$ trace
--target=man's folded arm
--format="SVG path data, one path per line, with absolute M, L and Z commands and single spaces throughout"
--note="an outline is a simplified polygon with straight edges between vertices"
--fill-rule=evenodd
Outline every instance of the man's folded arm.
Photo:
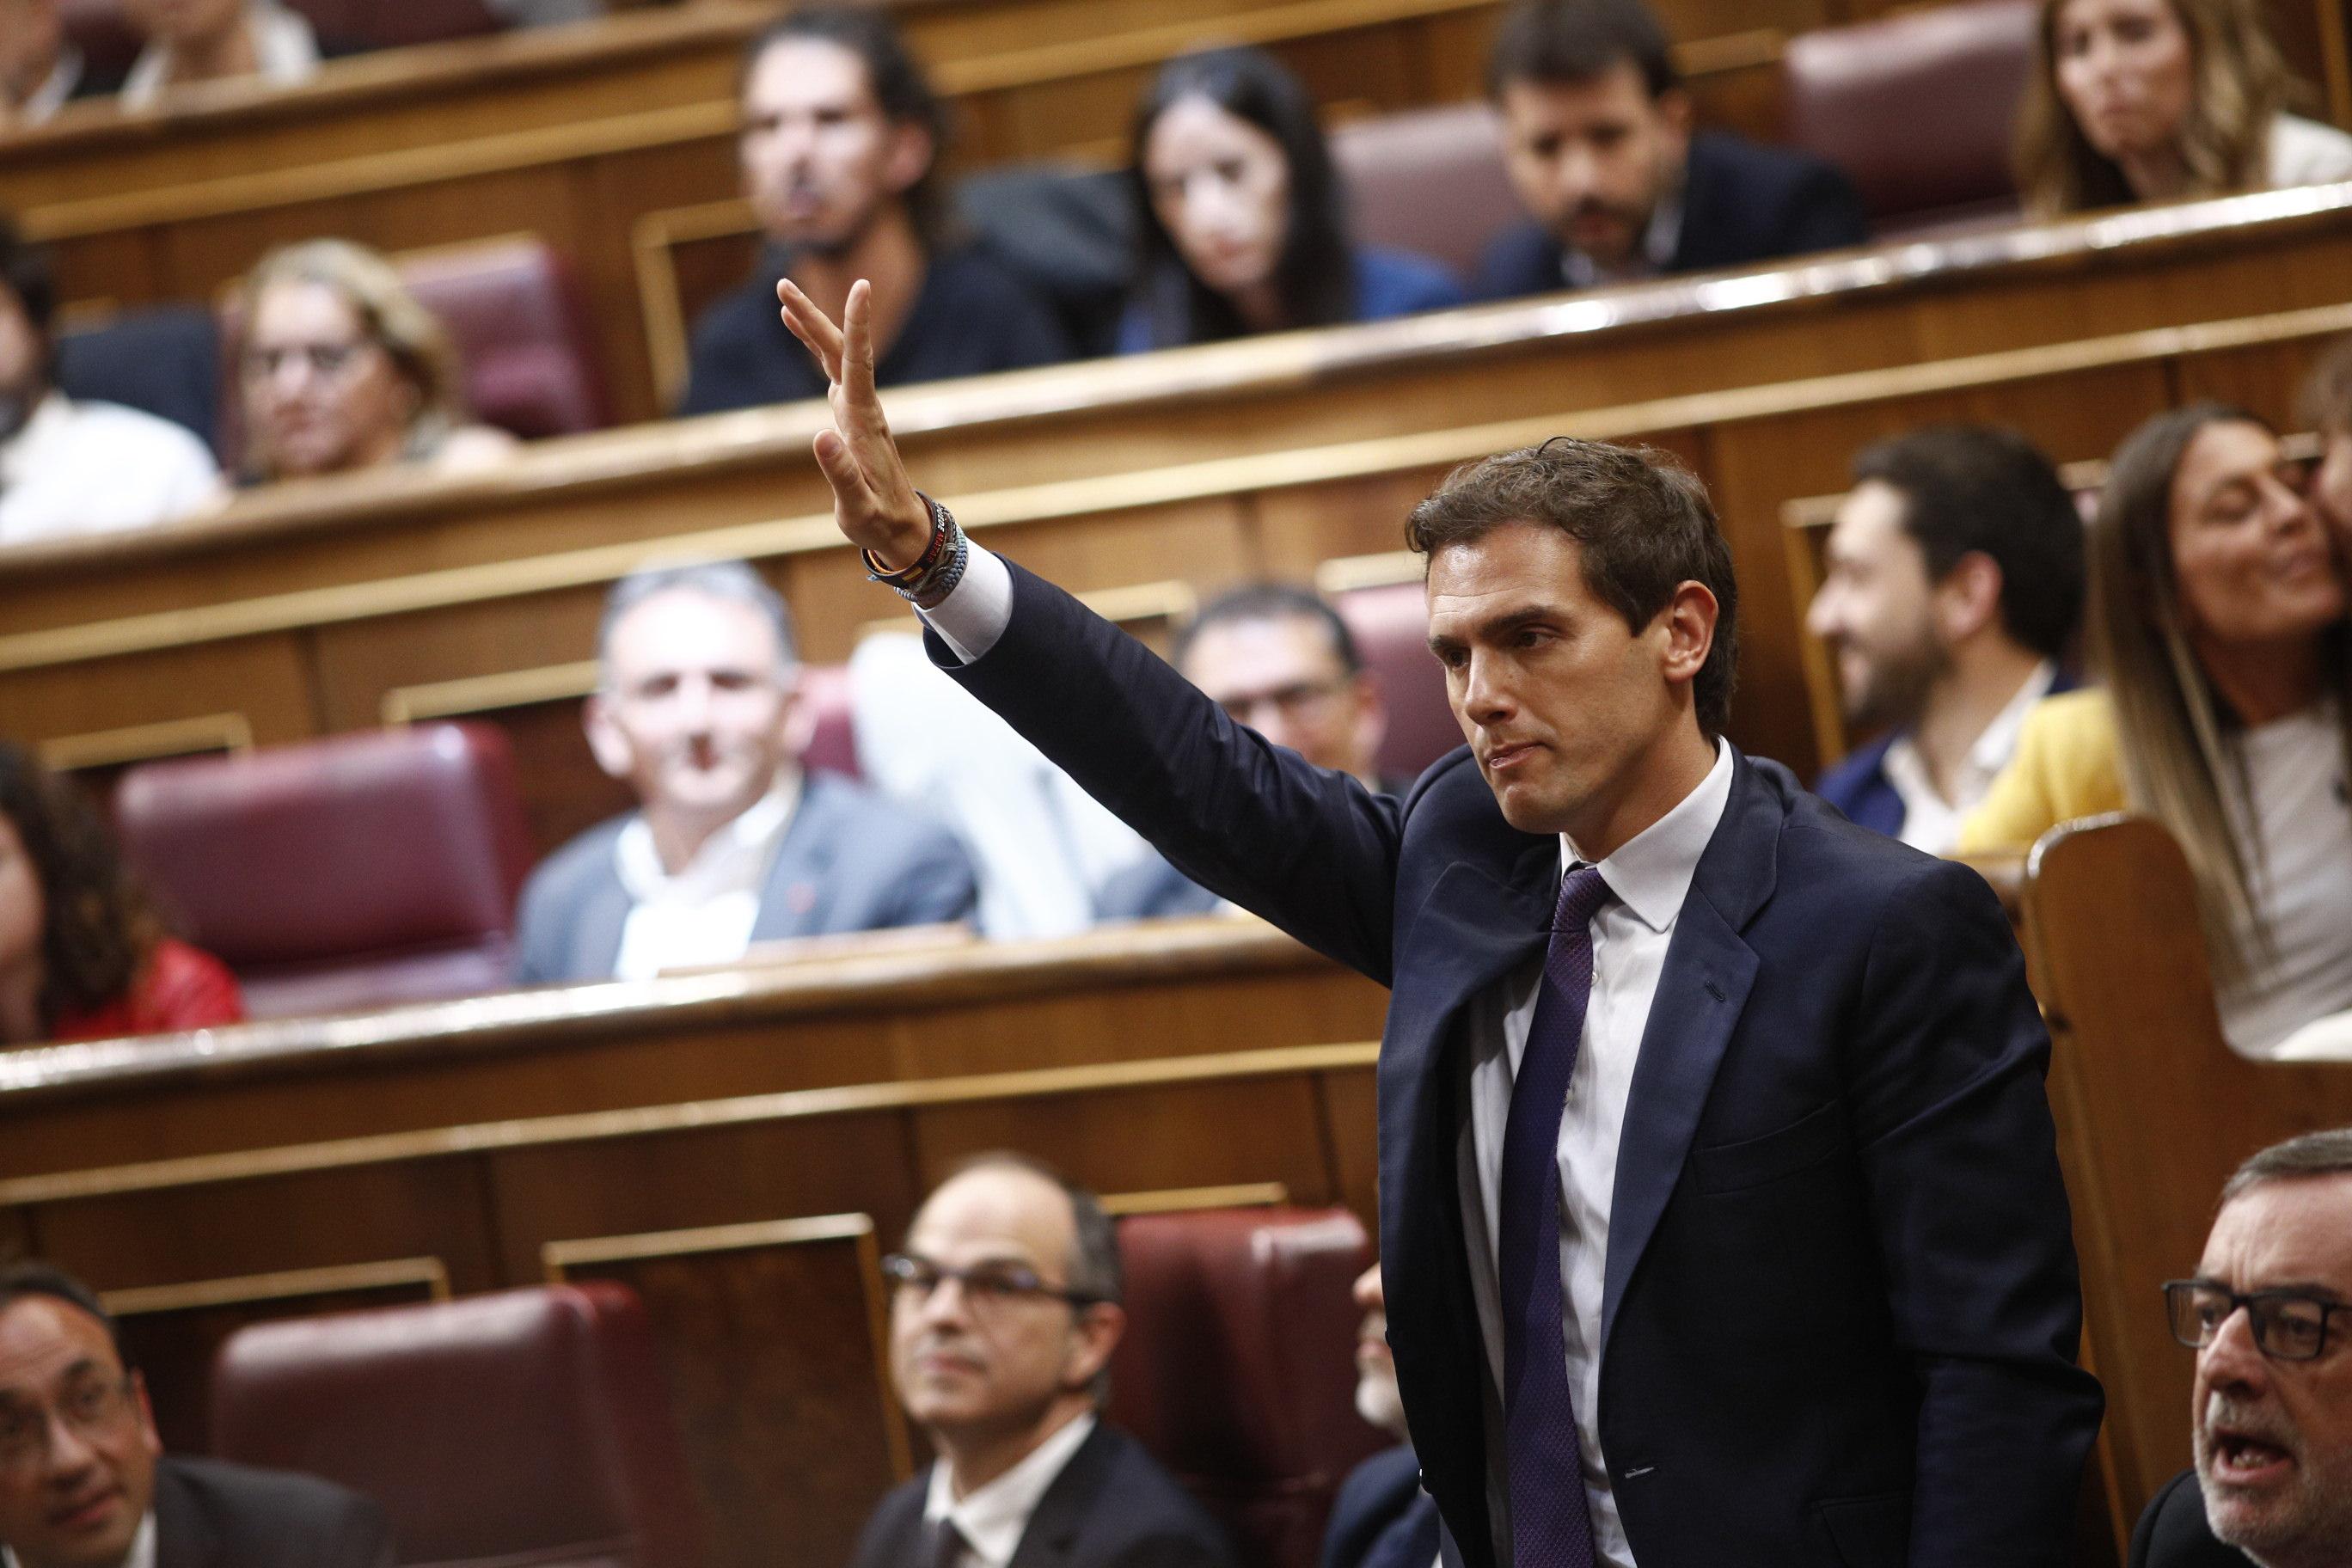
M 1344 774 L 1317 768 L 1241 725 L 1146 647 L 1047 582 L 973 544 L 963 579 L 943 603 L 925 612 L 933 658 L 951 675 L 1195 881 L 1286 930 L 1311 947 L 1386 983 L 1390 977 L 1391 911 L 1402 808 Z
M 2104 1399 L 2095 1380 L 2077 1364 L 2081 1289 L 2044 1083 L 2049 1047 L 2010 927 L 1990 889 L 1964 866 L 1926 864 L 1888 905 L 1867 962 L 1864 1002 L 1850 1059 L 1855 1139 L 1886 1271 L 1895 1331 L 1915 1360 L 1922 1385 L 1910 1561 L 1916 1568 L 1990 1563 L 2060 1565 L 2068 1561 L 2081 1474 L 2099 1424 Z

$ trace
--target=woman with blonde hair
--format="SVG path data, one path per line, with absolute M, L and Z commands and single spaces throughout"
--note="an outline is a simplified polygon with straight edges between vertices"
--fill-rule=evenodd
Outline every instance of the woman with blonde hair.
M 445 470 L 493 463 L 514 447 L 511 435 L 470 422 L 464 408 L 460 359 L 443 325 L 415 298 L 384 257 L 341 240 L 314 240 L 281 248 L 265 258 L 243 285 L 236 360 L 246 439 L 240 479 L 250 484 L 348 471 L 402 462 L 428 463 Z
M 2018 186 L 2029 213 L 2039 218 L 2132 203 L 2186 199 L 2352 178 L 2352 135 L 2286 112 L 2298 87 L 2266 27 L 2257 0 L 2043 0 L 2035 63 L 2020 116 L 2015 153 Z
M 2352 1005 L 2352 646 L 2345 570 L 2271 426 L 2245 410 L 2206 402 L 2148 419 L 2118 448 L 2090 536 L 2089 649 L 2104 687 L 2048 699 L 2029 716 L 2012 762 L 1961 831 L 1961 852 L 2022 848 L 2059 822 L 2116 810 L 2131 810 L 2161 822 L 2180 844 L 2195 879 L 2199 919 L 2213 961 L 2224 1033 L 2242 1053 L 2265 1055 L 2301 1025 Z

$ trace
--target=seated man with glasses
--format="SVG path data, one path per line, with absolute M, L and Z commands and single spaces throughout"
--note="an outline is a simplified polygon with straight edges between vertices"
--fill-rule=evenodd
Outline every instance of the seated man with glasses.
M 1349 628 L 1330 605 L 1307 587 L 1260 582 L 1232 588 L 1210 601 L 1176 636 L 1170 657 L 1176 669 L 1239 721 L 1318 766 L 1345 773 L 1377 789 L 1387 787 L 1374 775 L 1375 758 L 1386 727 L 1377 679 L 1365 668 Z M 1098 901 L 1098 916 L 1107 921 L 1213 913 L 1221 900 L 1153 853 L 1108 882 Z
M 1092 1194 L 1023 1156 L 998 1152 L 973 1157 L 932 1193 L 917 1214 L 901 1252 L 887 1258 L 892 1373 L 901 1400 L 939 1456 L 929 1469 L 886 1496 L 864 1530 L 853 1568 L 993 1568 L 1058 1562 L 1077 1568 L 1232 1568 L 1231 1552 L 1216 1526 L 1134 1440 L 1098 1422 L 1110 1356 L 1124 1329 L 1121 1271 L 1113 1226 Z
M 0 1271 L 0 1541 L 12 1568 L 385 1568 L 394 1560 L 388 1526 L 375 1503 L 321 1479 L 208 1461 L 163 1457 L 142 1375 L 125 1367 L 114 1325 L 95 1295 L 73 1278 L 45 1265 L 23 1261 Z
M 2131 1568 L 2352 1568 L 2352 1128 L 2292 1139 L 2252 1156 L 2227 1182 L 2197 1278 L 2163 1286 L 2172 1331 L 2198 1352 L 2192 1404 L 2193 1468 L 2165 1487 L 2140 1521 L 2132 1544 Z

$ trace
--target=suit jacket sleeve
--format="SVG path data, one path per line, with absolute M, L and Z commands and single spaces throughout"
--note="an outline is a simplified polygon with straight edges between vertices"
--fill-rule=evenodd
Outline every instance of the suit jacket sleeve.
M 394 1538 L 383 1510 L 370 1500 L 355 1497 L 341 1520 L 329 1554 L 321 1559 L 318 1568 L 393 1568 L 395 1559 Z
M 933 631 L 925 633 L 935 660 L 1193 880 L 1269 920 L 1307 944 L 1386 984 L 1391 968 L 1391 916 L 1402 807 L 1342 774 L 1319 769 L 1237 723 L 1150 651 L 1045 581 L 1014 566 L 1011 620 L 995 644 L 970 665 L 960 664 Z
M 1909 1562 L 1916 1567 L 2063 1563 L 2071 1538 L 2081 1470 L 2099 1424 L 2103 1400 L 2095 1381 L 2076 1364 L 2081 1311 L 2075 1260 L 2044 1082 L 2050 1047 L 2005 917 L 1987 885 L 1964 866 L 1924 859 L 1885 910 L 1864 964 L 1863 997 L 1844 1068 L 1869 1217 L 1880 1237 L 1895 1336 L 1914 1360 L 1922 1388 Z
M 1777 248 L 1780 255 L 1795 257 L 1820 251 L 1851 248 L 1869 243 L 1868 221 L 1859 196 L 1846 177 L 1832 166 L 1822 164 L 1807 171 L 1798 181 L 1783 216 Z
M 1191 1532 L 1171 1532 L 1144 1536 L 1105 1564 L 1103 1568 L 1234 1568 L 1233 1556 L 1219 1543 Z
M 932 924 L 972 920 L 978 908 L 978 884 L 971 860 L 953 836 L 942 827 L 924 832 L 899 874 L 886 925 L 894 927 Z

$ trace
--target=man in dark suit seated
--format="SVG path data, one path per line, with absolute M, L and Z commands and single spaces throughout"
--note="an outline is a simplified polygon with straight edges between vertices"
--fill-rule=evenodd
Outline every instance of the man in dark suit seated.
M 1761 147 L 1726 132 L 1693 130 L 1693 103 L 1680 84 L 1666 33 L 1641 0 L 1524 0 L 1505 20 L 1489 54 L 1488 90 L 1502 116 L 1507 170 L 1532 220 L 1498 236 L 1480 260 L 1475 294 L 1499 299 L 1747 265 L 1811 252 L 1862 245 L 1868 237 L 1864 210 L 1848 180 L 1829 163 L 1793 151 Z
M 935 172 L 948 127 L 939 100 L 883 8 L 842 7 L 797 10 L 763 29 L 748 47 L 740 80 L 743 123 L 739 144 L 744 187 L 766 238 L 752 278 L 709 308 L 692 331 L 688 384 L 678 412 L 694 415 L 824 395 L 824 386 L 774 315 L 775 280 L 787 274 L 814 297 L 839 303 L 856 279 L 871 279 L 882 315 L 877 379 L 887 386 L 1055 363 L 1073 354 L 1062 322 L 1029 285 L 979 247 L 954 238 Z
M 394 1557 L 386 1521 L 374 1502 L 316 1478 L 163 1455 L 143 1379 L 125 1367 L 113 1324 L 96 1297 L 77 1280 L 43 1264 L 19 1263 L 0 1272 L 0 1540 L 12 1568 L 389 1568 Z
M 517 919 L 518 983 L 647 978 L 666 969 L 720 964 L 741 958 L 751 942 L 960 921 L 973 913 L 978 885 L 969 859 L 951 834 L 843 778 L 805 771 L 799 762 L 814 733 L 815 716 L 800 696 L 791 626 L 782 602 L 749 565 L 730 561 L 645 571 L 614 585 L 599 635 L 600 684 L 584 709 L 589 742 L 600 767 L 636 791 L 642 810 L 591 828 L 549 856 L 525 887 Z
M 1105 804 L 1213 889 L 1392 989 L 1379 1066 L 1381 1252 L 1399 1383 L 1425 1479 L 1463 1568 L 1578 1563 L 1668 1568 L 1831 1562 L 1867 1568 L 2054 1568 L 2069 1555 L 2082 1467 L 2103 1409 L 2096 1382 L 2078 1366 L 2080 1291 L 2044 1079 L 2050 1046 L 2007 920 L 1981 877 L 1848 824 L 1772 763 L 1749 759 L 1724 740 L 1737 655 L 1732 557 L 1702 486 L 1665 455 L 1562 437 L 1462 468 L 1411 514 L 1405 539 L 1425 560 L 1431 647 L 1469 742 L 1393 798 L 1266 743 L 1075 598 L 968 540 L 945 507 L 914 490 L 873 388 L 865 290 L 853 289 L 845 331 L 786 286 L 787 317 L 834 379 L 835 424 L 814 441 L 844 534 L 924 616 L 933 658 Z
M 1109 1360 L 1123 1330 L 1122 1275 L 1113 1226 L 1091 1194 L 1023 1156 L 995 1152 L 970 1159 L 921 1205 L 899 1253 L 887 1257 L 892 1373 L 899 1397 L 939 1456 L 926 1473 L 897 1488 L 881 1501 L 862 1534 L 852 1568 L 1232 1568 L 1228 1547 L 1215 1523 L 1132 1439 L 1098 1420 Z
M 1210 601 L 1177 635 L 1170 660 L 1178 670 L 1237 721 L 1318 766 L 1342 771 L 1377 789 L 1373 766 L 1386 724 L 1377 680 L 1364 666 L 1354 637 L 1336 610 L 1310 589 L 1279 583 L 1258 583 L 1232 588 Z M 1222 901 L 1155 853 L 1112 878 L 1099 897 L 1097 914 L 1106 921 L 1204 914 L 1218 910 Z
M 2229 1179 L 2195 1279 L 2164 1285 L 2172 1331 L 2198 1352 L 2191 1412 L 2195 1467 L 2169 1482 L 2139 1520 L 2130 1552 L 2135 1568 L 2352 1568 L 2352 1128 L 2297 1137 L 2253 1155 Z
M 2059 662 L 2074 633 L 2084 593 L 2084 532 L 2072 496 L 2045 456 L 2015 431 L 1953 424 L 1916 430 L 1867 447 L 1853 460 L 1854 487 L 1841 504 L 1826 542 L 1826 571 L 1808 609 L 1807 626 L 1829 649 L 1847 723 L 1862 732 L 1884 731 L 1826 772 L 1814 788 L 1852 821 L 1936 855 L 1953 849 L 1962 818 L 1981 801 L 2010 760 L 2027 714 L 2042 697 L 2073 685 Z
M 1432 1568 L 1438 1563 L 1440 1531 L 1436 1504 L 1420 1486 L 1420 1467 L 1410 1443 L 1392 1353 L 1387 1344 L 1386 1310 L 1380 1268 L 1377 1262 L 1360 1276 L 1354 1286 L 1355 1300 L 1365 1311 L 1357 1349 L 1359 1378 L 1355 1396 L 1356 1410 L 1369 1423 L 1398 1438 L 1398 1446 L 1362 1461 L 1347 1478 L 1336 1498 L 1324 1541 L 1320 1568 Z

